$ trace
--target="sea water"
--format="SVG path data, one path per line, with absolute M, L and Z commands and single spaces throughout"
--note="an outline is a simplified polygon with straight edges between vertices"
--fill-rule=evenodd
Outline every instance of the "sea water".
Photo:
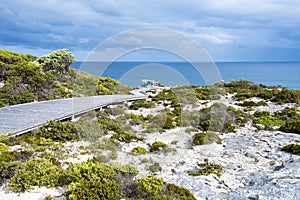
M 257 84 L 262 84 L 270 86 L 280 86 L 292 89 L 300 89 L 300 62 L 218 62 L 209 65 L 206 63 L 199 64 L 204 68 L 200 69 L 190 63 L 184 62 L 116 62 L 108 63 L 86 62 L 76 62 L 71 67 L 100 76 L 107 76 L 119 80 L 123 83 L 130 86 L 137 86 L 141 85 L 141 79 L 147 79 L 158 80 L 163 84 L 172 86 L 177 85 L 189 84 L 200 85 L 205 85 L 211 77 L 216 78 L 213 80 L 223 80 L 227 82 L 233 80 L 240 80 L 242 79 L 251 81 Z M 214 70 L 209 71 L 210 68 L 214 68 Z

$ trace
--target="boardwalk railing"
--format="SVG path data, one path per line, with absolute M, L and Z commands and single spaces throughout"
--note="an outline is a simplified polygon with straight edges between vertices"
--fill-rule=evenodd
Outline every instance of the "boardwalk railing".
M 6 107 L 0 109 L 0 134 L 19 135 L 30 131 L 36 129 L 45 124 L 50 120 L 62 120 L 74 117 L 80 115 L 89 111 L 94 110 L 113 104 L 147 98 L 147 95 L 140 93 L 146 89 L 139 89 L 137 90 L 131 91 L 131 95 L 106 95 L 85 97 L 64 99 L 52 100 L 39 102 L 35 102 L 17 105 Z

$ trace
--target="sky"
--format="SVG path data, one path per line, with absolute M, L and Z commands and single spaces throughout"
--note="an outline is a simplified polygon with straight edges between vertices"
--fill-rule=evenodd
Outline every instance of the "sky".
M 53 50 L 65 48 L 72 52 L 78 61 L 85 60 L 87 55 L 101 43 L 116 35 L 128 30 L 153 27 L 173 30 L 185 35 L 203 47 L 213 61 L 300 61 L 300 0 L 294 0 L 163 0 L 90 0 L 86 1 L 80 0 L 45 0 L 41 1 L 33 0 L 2 0 L 0 7 L 0 27 L 0 49 L 32 54 L 39 56 L 52 52 Z M 163 52 L 155 50 L 140 50 L 124 56 L 124 60 L 160 60 L 171 61 L 176 57 L 171 53 Z M 113 48 L 119 48 L 117 42 Z M 173 40 L 180 47 L 179 41 Z

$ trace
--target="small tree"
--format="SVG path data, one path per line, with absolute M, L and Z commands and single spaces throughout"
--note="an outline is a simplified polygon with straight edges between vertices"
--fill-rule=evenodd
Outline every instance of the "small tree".
M 41 57 L 33 62 L 41 66 L 43 71 L 45 72 L 49 71 L 53 73 L 55 75 L 61 75 L 69 72 L 69 66 L 76 61 L 73 59 L 75 58 L 73 54 L 65 49 L 62 49 L 54 51 L 51 53 Z

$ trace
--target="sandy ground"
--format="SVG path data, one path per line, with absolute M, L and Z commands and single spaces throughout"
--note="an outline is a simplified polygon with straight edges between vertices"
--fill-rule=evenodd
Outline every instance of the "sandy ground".
M 274 169 L 293 160 L 299 161 L 298 156 L 285 153 L 279 150 L 284 144 L 300 142 L 300 135 L 294 134 L 283 133 L 279 131 L 259 131 L 250 124 L 248 124 L 244 127 L 238 129 L 236 133 L 219 134 L 223 141 L 223 144 L 214 144 L 198 146 L 191 146 L 191 141 L 194 133 L 187 133 L 185 128 L 177 128 L 160 133 L 157 132 L 144 135 L 146 142 L 140 142 L 122 143 L 122 147 L 118 150 L 118 158 L 112 162 L 127 163 L 132 164 L 138 167 L 140 173 L 137 177 L 143 177 L 153 173 L 146 169 L 153 163 L 158 162 L 163 170 L 155 173 L 159 177 L 163 177 L 166 182 L 173 183 L 191 190 L 198 199 L 205 199 L 204 197 L 210 193 L 225 193 L 237 189 L 246 185 L 245 181 L 250 173 L 264 172 L 272 174 L 277 182 L 286 181 L 299 181 L 300 179 L 294 179 L 288 175 L 293 174 L 300 177 L 299 166 L 295 168 L 291 168 L 284 171 L 275 171 Z M 14 193 L 7 191 L 3 185 L 0 189 L 0 195 L 1 199 L 10 199 L 14 200 L 21 199 L 43 199 L 46 195 L 59 196 L 64 193 L 65 188 L 50 189 L 44 187 L 38 188 L 19 194 Z M 202 162 L 206 157 L 211 162 L 222 164 L 224 169 L 221 177 L 214 175 L 193 177 L 189 176 L 187 172 L 196 168 L 197 164 Z M 151 144 L 156 141 L 161 141 L 169 145 L 169 151 L 164 153 L 161 152 L 135 156 L 130 153 L 134 147 L 141 146 L 149 150 Z M 211 105 L 216 102 L 219 102 L 239 108 L 229 95 L 228 97 L 217 101 L 200 103 L 197 107 L 192 107 L 186 108 L 197 110 Z M 288 104 L 279 106 L 268 102 L 270 106 L 260 106 L 254 110 L 275 112 L 284 108 L 295 106 L 292 104 Z M 141 114 L 145 116 L 149 114 L 154 115 L 165 108 L 162 106 L 158 106 L 154 109 L 140 109 L 136 111 L 131 110 L 130 112 L 136 114 Z M 65 143 L 65 149 L 69 149 L 70 155 L 77 153 L 80 146 L 88 146 L 88 144 L 81 143 Z M 82 155 L 78 154 L 78 157 L 70 157 L 64 160 L 64 162 L 76 163 L 85 161 L 92 157 L 92 155 Z M 139 126 L 133 128 L 140 134 L 143 129 Z M 270 199 L 263 194 L 259 194 L 261 199 Z M 249 191 L 249 196 L 257 194 Z M 141 162 L 147 158 L 149 162 Z M 285 179 L 281 179 L 277 177 L 288 177 Z M 259 101 L 259 99 L 251 99 L 254 101 Z M 269 163 L 274 161 L 274 166 Z

